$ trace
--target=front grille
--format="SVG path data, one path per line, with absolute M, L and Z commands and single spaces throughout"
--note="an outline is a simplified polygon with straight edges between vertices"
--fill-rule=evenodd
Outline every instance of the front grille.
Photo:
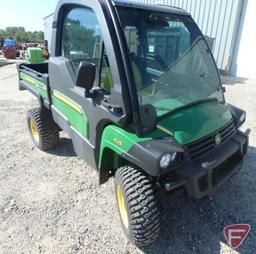
M 218 146 L 215 141 L 216 135 L 220 134 L 221 138 L 221 144 L 225 143 L 229 138 L 234 135 L 236 130 L 232 119 L 228 124 L 227 124 L 223 127 L 217 131 L 209 135 L 186 146 L 189 154 L 190 159 L 193 160 L 198 158 L 210 152 L 216 148 Z
M 224 162 L 215 169 L 214 170 L 212 176 L 212 183 L 213 187 L 215 187 L 223 181 L 231 172 L 237 166 L 241 163 L 242 159 L 242 155 L 241 155 L 240 151 L 238 151 L 230 157 Z
M 211 178 L 208 177 L 210 176 L 208 172 L 201 177 L 199 178 L 198 183 L 199 187 L 199 191 L 202 192 L 209 191 L 207 190 L 211 187 L 216 187 L 224 181 L 236 168 L 241 162 L 243 158 L 241 153 L 239 149 L 237 152 L 236 152 L 228 158 L 213 170 L 212 173 Z M 213 186 L 209 186 L 210 183 Z

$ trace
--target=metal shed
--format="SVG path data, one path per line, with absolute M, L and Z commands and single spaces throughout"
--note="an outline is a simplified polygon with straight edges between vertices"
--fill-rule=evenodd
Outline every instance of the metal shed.
M 219 69 L 226 74 L 231 74 L 231 67 L 234 61 L 236 61 L 237 48 L 237 44 L 239 44 L 239 38 L 240 22 L 242 13 L 244 6 L 244 0 L 136 0 L 134 1 L 145 3 L 165 4 L 177 7 L 182 8 L 189 12 L 195 20 L 204 34 L 208 37 L 209 41 L 213 41 L 212 50 L 215 58 Z
M 54 17 L 54 13 L 53 13 L 49 15 L 43 19 L 44 25 L 44 39 L 48 41 L 49 49 L 50 52 L 51 44 L 52 29 L 52 25 Z

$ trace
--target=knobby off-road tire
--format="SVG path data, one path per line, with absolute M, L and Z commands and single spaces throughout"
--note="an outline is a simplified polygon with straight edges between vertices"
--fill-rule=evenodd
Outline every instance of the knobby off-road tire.
M 120 167 L 116 172 L 115 177 L 115 190 L 119 213 L 121 221 L 122 227 L 128 239 L 134 244 L 139 247 L 145 246 L 151 243 L 156 240 L 159 236 L 160 232 L 160 220 L 158 206 L 154 193 L 153 187 L 148 177 L 138 169 L 131 166 Z
M 29 110 L 27 113 L 27 121 L 28 127 L 32 140 L 36 147 L 44 151 L 48 150 L 54 147 L 59 141 L 59 131 L 58 127 L 54 122 L 50 112 L 45 109 L 36 108 Z

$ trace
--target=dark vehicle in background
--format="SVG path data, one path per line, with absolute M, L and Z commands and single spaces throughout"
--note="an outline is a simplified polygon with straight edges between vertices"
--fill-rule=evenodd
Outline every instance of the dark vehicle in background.
M 4 37 L 0 36 L 0 49 L 1 51 L 4 45 Z

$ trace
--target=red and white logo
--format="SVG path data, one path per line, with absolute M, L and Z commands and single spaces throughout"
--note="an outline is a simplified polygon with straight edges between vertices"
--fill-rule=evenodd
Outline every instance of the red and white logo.
M 234 249 L 235 249 L 239 248 L 244 241 L 248 235 L 251 229 L 251 226 L 247 224 L 232 224 L 234 225 L 230 225 L 224 228 L 223 232 L 226 240 L 231 248 Z

